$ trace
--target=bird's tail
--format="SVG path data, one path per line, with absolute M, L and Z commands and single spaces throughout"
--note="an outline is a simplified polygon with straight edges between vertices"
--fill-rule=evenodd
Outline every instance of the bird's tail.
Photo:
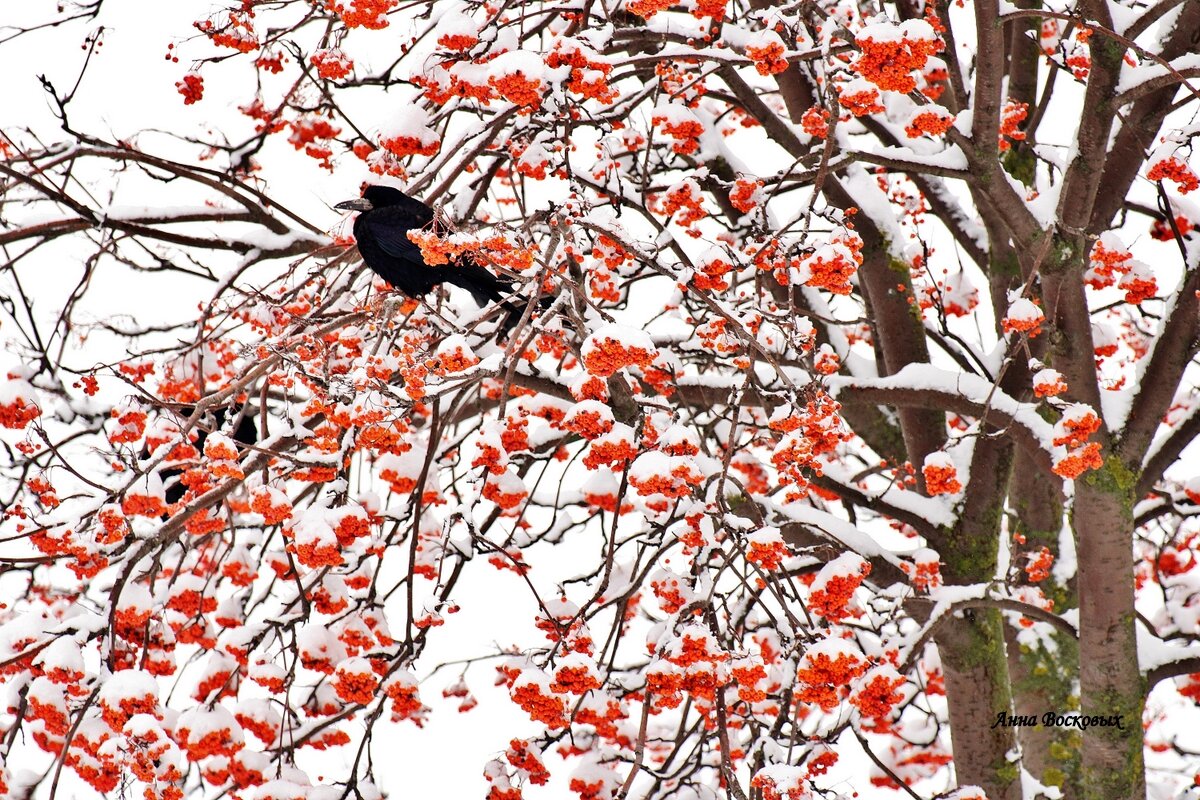
M 507 338 L 512 329 L 519 323 L 525 312 L 527 305 L 527 298 L 521 298 L 513 299 L 509 298 L 502 301 L 500 305 L 504 310 L 504 314 L 497 332 L 498 339 Z M 544 296 L 538 300 L 538 309 L 544 313 L 554 304 L 555 296 Z
M 446 281 L 469 291 L 477 304 L 481 307 L 500 301 L 512 292 L 512 283 L 497 276 L 471 259 L 464 258 L 456 265 L 448 268 Z
M 514 294 L 514 284 L 505 278 L 499 277 L 469 258 L 465 258 L 449 270 L 446 281 L 469 291 L 478 305 L 484 307 L 496 302 L 503 310 L 503 316 L 496 335 L 501 339 L 506 338 L 511 331 L 519 322 L 524 314 L 528 299 Z M 554 303 L 554 297 L 542 297 L 537 304 L 543 313 Z

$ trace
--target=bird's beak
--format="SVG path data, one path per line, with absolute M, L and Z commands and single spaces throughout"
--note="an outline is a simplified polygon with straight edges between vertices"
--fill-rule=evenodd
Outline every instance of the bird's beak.
M 365 198 L 357 198 L 355 199 L 342 202 L 334 206 L 335 209 L 353 211 L 358 211 L 363 212 L 372 210 L 373 206 L 370 201 Z

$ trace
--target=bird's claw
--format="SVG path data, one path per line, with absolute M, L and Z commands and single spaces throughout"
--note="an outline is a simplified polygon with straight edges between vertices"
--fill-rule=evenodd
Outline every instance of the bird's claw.
M 403 304 L 403 300 L 395 295 L 392 295 L 385 298 L 382 305 L 382 315 L 385 322 L 389 322 L 396 317 L 400 308 Z

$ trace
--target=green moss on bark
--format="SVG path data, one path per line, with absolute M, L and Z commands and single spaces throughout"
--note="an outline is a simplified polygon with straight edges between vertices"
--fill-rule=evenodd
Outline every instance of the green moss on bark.
M 961 725 L 966 736 L 974 740 L 962 750 L 971 763 L 967 766 L 970 782 L 980 784 L 991 797 L 1009 797 L 1013 786 L 1019 779 L 1019 766 L 1008 761 L 1007 754 L 1015 744 L 1015 730 L 1011 728 L 991 728 L 991 721 L 1000 713 L 1011 713 L 1012 701 L 1004 639 L 1003 621 L 999 611 L 992 609 L 977 609 L 947 623 L 948 630 L 938 637 L 939 652 L 949 680 L 951 674 L 959 676 L 957 680 L 969 683 L 976 691 L 965 711 L 962 705 L 951 709 L 951 725 Z M 955 756 L 960 757 L 960 745 L 956 743 Z M 955 719 L 956 713 L 964 716 Z
M 990 579 L 994 574 L 997 561 L 1000 524 L 1004 511 L 1001 504 L 990 506 L 967 530 L 965 526 L 943 530 L 943 535 L 937 544 L 945 567 L 944 573 L 952 580 L 970 582 Z M 987 535 L 978 535 L 983 530 Z
M 1102 468 L 1085 473 L 1082 479 L 1091 486 L 1100 491 L 1122 498 L 1123 504 L 1127 504 L 1132 508 L 1132 495 L 1137 485 L 1137 474 L 1118 458 L 1110 455 L 1105 461 Z
M 1084 244 L 1081 240 L 1078 246 L 1071 238 L 1064 236 L 1056 236 L 1040 266 L 1041 271 L 1047 274 L 1061 273 L 1078 266 L 1075 254 L 1084 252 Z M 1037 236 L 1031 244 L 1029 250 L 1034 253 L 1040 253 L 1043 247 L 1043 237 L 1047 234 L 1043 233 Z
M 1018 657 L 1024 667 L 1021 678 L 1013 682 L 1013 691 L 1019 697 L 1025 697 L 1027 703 L 1034 703 L 1044 711 L 1063 713 L 1078 711 L 1080 706 L 1079 696 L 1075 692 L 1074 680 L 1078 675 L 1078 644 L 1075 638 L 1055 633 L 1053 649 L 1042 646 L 1022 646 Z M 1080 751 L 1082 739 L 1077 729 L 1055 728 L 1049 731 L 1048 754 L 1051 763 L 1044 766 L 1041 775 L 1036 775 L 1043 783 L 1060 787 L 1078 787 L 1080 783 L 1081 762 Z
M 1006 759 L 1001 763 L 995 764 L 993 768 L 998 779 L 1001 783 L 1008 784 L 1012 783 L 1018 780 L 1020 773 L 1020 768 L 1018 763 L 1014 762 L 1010 762 Z
M 1031 187 L 1034 181 L 1036 166 L 1036 160 L 1032 152 L 1028 148 L 1018 147 L 1006 151 L 1001 158 L 1001 163 L 1006 172 L 1027 187 Z
M 1001 254 L 993 253 L 989 261 L 989 271 L 993 274 L 1007 277 L 1016 278 L 1021 275 L 1020 261 L 1013 250 L 1006 250 Z

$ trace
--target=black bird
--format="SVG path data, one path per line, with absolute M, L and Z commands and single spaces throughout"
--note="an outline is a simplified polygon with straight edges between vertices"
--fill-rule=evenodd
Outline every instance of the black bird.
M 180 501 L 186 493 L 187 487 L 177 478 L 185 472 L 186 467 L 171 467 L 160 470 L 159 475 L 165 485 L 165 497 L 167 504 L 172 505 Z M 229 435 L 235 442 L 250 446 L 258 444 L 259 432 L 252 413 L 246 412 L 240 414 L 237 419 L 237 425 Z M 201 420 L 213 430 L 220 430 L 225 424 L 230 410 L 225 407 L 218 407 L 211 412 L 212 420 Z M 197 427 L 198 435 L 193 444 L 198 451 L 203 452 L 204 444 L 208 434 L 205 427 Z M 178 413 L 183 418 L 190 417 L 196 409 L 191 406 L 183 406 Z M 151 454 L 143 449 L 143 459 Z
M 463 258 L 452 264 L 431 266 L 424 261 L 420 248 L 408 238 L 409 231 L 431 227 L 434 222 L 434 212 L 428 205 L 392 187 L 370 184 L 360 198 L 339 203 L 334 208 L 361 212 L 354 223 L 353 230 L 360 253 L 367 266 L 392 286 L 413 298 L 422 297 L 442 283 L 448 283 L 466 289 L 481 307 L 504 299 L 512 290 L 512 283 L 498 277 L 469 258 Z

